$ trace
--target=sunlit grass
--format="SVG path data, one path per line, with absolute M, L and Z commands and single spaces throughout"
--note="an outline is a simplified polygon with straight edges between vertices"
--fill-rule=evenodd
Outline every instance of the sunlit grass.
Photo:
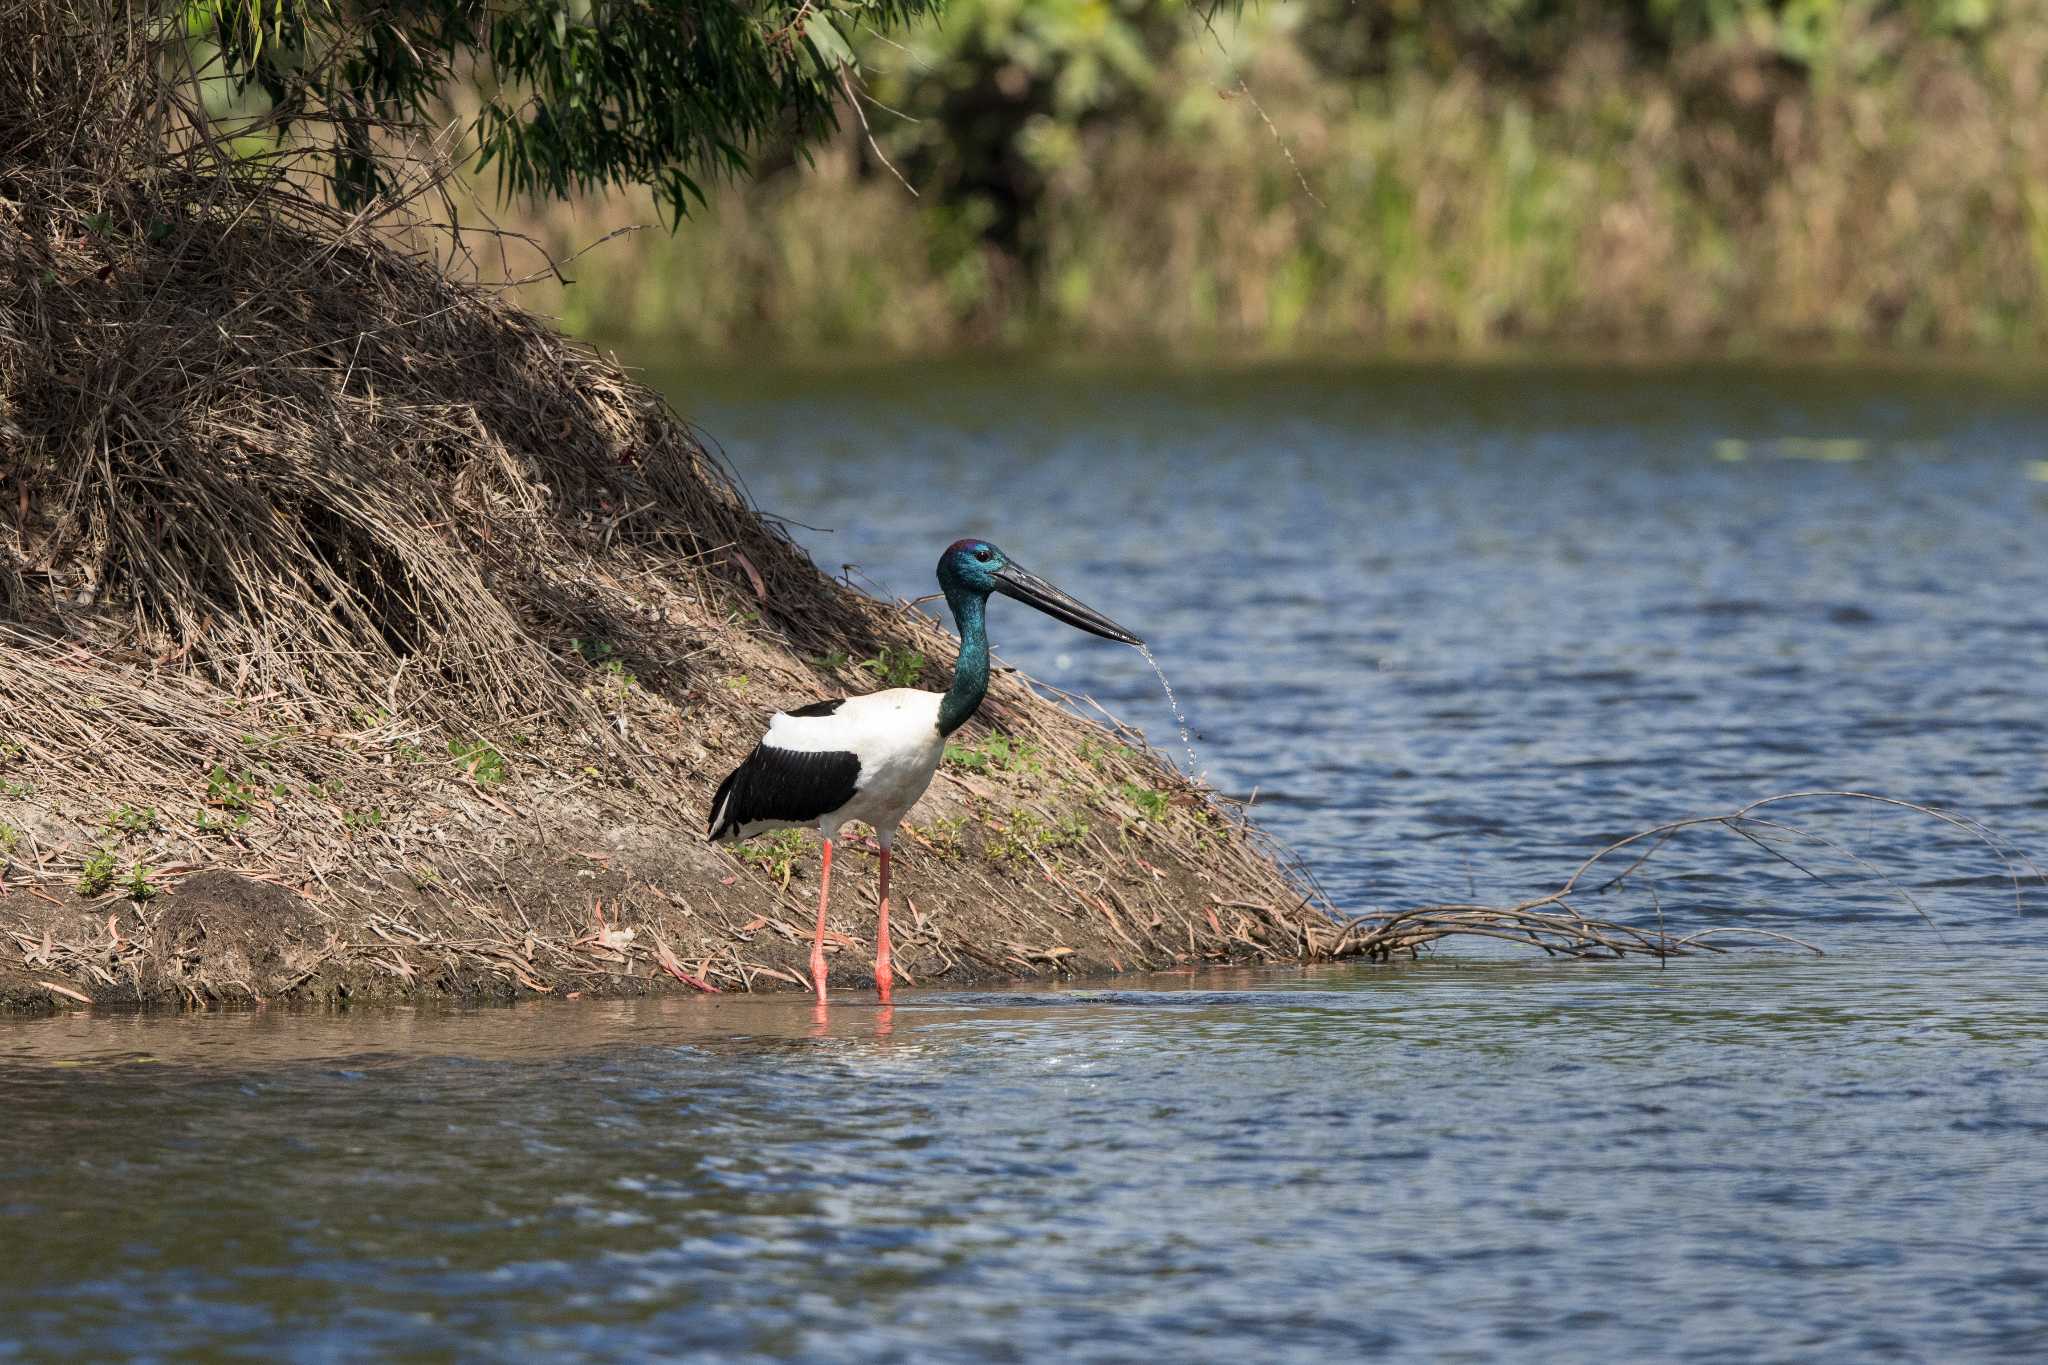
M 2048 342 L 2048 139 L 2037 137 L 2038 103 L 1981 49 L 1922 38 L 1848 80 L 1773 87 L 1766 56 L 1730 43 L 1683 69 L 1644 69 L 1595 33 L 1568 57 L 1555 84 L 1532 87 L 1485 79 L 1477 66 L 1405 67 L 1366 85 L 1321 76 L 1283 24 L 1241 39 L 1228 57 L 1193 43 L 1162 67 L 1164 126 L 1130 119 L 1034 139 L 1046 173 L 1029 270 L 983 241 L 979 206 L 912 195 L 870 165 L 852 134 L 804 170 L 723 194 L 677 236 L 645 231 L 617 242 L 568 289 L 536 285 L 532 298 L 580 330 L 710 348 L 764 341 L 799 351 L 860 346 L 916 352 L 972 343 L 1172 344 L 1280 353 L 1337 346 L 1446 345 L 1471 349 L 1559 337 L 1595 345 L 2009 347 Z M 652 208 L 622 203 L 552 211 L 535 229 L 566 250 Z M 1259 102 L 1219 96 L 1240 71 Z

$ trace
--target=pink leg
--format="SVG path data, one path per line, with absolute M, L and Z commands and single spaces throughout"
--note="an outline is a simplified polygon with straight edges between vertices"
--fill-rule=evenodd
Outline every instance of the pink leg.
M 893 981 L 893 970 L 889 932 L 889 883 L 891 864 L 891 852 L 888 844 L 883 844 L 880 855 L 880 891 L 875 968 L 876 984 L 882 1003 L 890 1003 Z
M 830 837 L 823 840 L 821 882 L 817 926 L 810 958 L 810 969 L 818 1003 L 823 1006 L 827 997 L 827 977 L 823 943 L 826 927 L 826 915 L 830 883 L 833 846 Z

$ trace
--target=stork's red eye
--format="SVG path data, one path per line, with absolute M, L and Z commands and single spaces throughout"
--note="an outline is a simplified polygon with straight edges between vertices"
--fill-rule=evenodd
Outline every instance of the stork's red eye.
M 975 551 L 975 556 L 978 561 L 987 562 L 992 559 L 992 552 L 988 547 L 984 546 L 979 548 Z

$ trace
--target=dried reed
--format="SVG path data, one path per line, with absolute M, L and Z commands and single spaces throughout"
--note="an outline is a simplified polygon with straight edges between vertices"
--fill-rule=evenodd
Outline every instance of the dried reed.
M 1882 887 L 1938 933 L 1934 920 L 1904 885 L 1839 839 L 1760 811 L 1801 803 L 1855 804 L 1914 813 L 1960 831 L 1992 852 L 2012 888 L 2016 910 L 2022 907 L 2025 881 L 2048 882 L 2031 858 L 2006 848 L 1989 830 L 1974 820 L 1910 801 L 1859 791 L 1816 790 L 1773 794 L 1728 812 L 1671 820 L 1614 841 L 1585 859 L 1556 890 L 1510 906 L 1442 904 L 1353 916 L 1331 929 L 1331 939 L 1316 946 L 1333 957 L 1357 955 L 1384 960 L 1457 934 L 1500 939 L 1556 956 L 1582 958 L 1667 957 L 1724 950 L 1709 939 L 1730 934 L 1794 946 L 1819 955 L 1821 948 L 1791 934 L 1750 924 L 1726 925 L 1675 933 L 1666 927 L 1663 903 L 1651 889 L 1652 923 L 1645 925 L 1585 915 L 1577 904 L 1587 896 L 1604 896 L 1640 879 L 1657 854 L 1689 830 L 1726 832 L 1814 881 L 1830 880 L 1779 846 L 1791 840 L 1848 867 L 1857 876 Z M 1633 855 L 1620 870 L 1597 881 L 1594 876 L 1625 855 Z
M 0 519 L 0 682 L 14 706 L 0 756 L 0 826 L 24 970 L 70 970 L 67 988 L 140 999 L 363 993 L 380 974 L 410 989 L 623 988 L 657 974 L 746 987 L 787 979 L 796 956 L 776 929 L 802 890 L 694 837 L 709 790 L 777 705 L 874 685 L 862 660 L 919 653 L 935 683 L 952 644 L 925 616 L 834 583 L 750 507 L 714 454 L 655 394 L 488 292 L 452 281 L 428 249 L 434 158 L 424 153 L 412 198 L 343 214 L 288 157 L 248 160 L 209 124 L 149 7 L 108 0 L 12 0 L 0 15 L 0 416 L 7 516 Z M 1316 919 L 1251 830 L 1226 818 L 1172 771 L 1004 676 L 969 741 L 997 728 L 1037 756 L 1027 768 L 946 774 L 926 808 L 940 813 L 903 883 L 913 906 L 906 971 L 980 973 L 1162 964 L 1299 933 Z M 219 883 L 212 940 L 179 917 L 180 881 L 222 867 L 290 889 L 313 919 L 262 910 L 303 939 L 257 971 Z M 1271 908 L 1226 929 L 1207 907 L 1218 899 Z M 866 924 L 857 881 L 841 895 L 849 926 Z M 1140 811 L 1121 793 L 1133 787 L 1172 798 Z M 592 937 L 595 899 L 615 918 Z M 1022 831 L 1065 830 L 1058 849 Z

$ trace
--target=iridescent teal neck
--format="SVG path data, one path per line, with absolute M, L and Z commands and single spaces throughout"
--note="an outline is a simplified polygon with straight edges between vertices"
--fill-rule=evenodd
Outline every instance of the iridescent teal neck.
M 955 618 L 961 642 L 953 680 L 941 703 L 938 718 L 938 728 L 941 735 L 949 735 L 966 723 L 976 712 L 984 697 L 988 686 L 990 661 L 984 618 L 986 595 L 965 590 L 948 590 L 947 597 Z

